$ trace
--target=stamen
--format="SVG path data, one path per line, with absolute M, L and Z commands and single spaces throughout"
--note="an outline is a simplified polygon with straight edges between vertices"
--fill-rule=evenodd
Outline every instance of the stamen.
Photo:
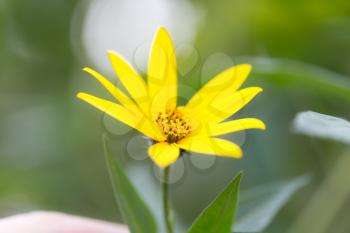
M 189 119 L 187 119 L 181 111 L 174 109 L 176 110 L 166 110 L 166 112 L 160 112 L 157 116 L 155 121 L 161 129 L 166 137 L 167 137 L 167 141 L 170 143 L 176 142 L 184 138 L 189 135 L 192 131 L 192 128 Z

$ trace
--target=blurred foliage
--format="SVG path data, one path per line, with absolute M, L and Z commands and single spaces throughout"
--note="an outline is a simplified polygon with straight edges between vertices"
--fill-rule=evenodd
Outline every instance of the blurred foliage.
M 100 153 L 98 141 L 96 136 L 94 145 L 88 142 L 94 139 L 83 136 L 86 132 L 74 123 L 74 114 L 71 109 L 71 105 L 75 102 L 74 94 L 71 88 L 72 76 L 81 68 L 72 52 L 70 31 L 72 15 L 78 2 L 69 0 L 59 1 L 45 1 L 41 0 L 19 1 L 1 1 L 0 6 L 1 13 L 0 30 L 1 35 L 0 54 L 1 61 L 0 78 L 1 97 L 0 104 L 1 108 L 0 123 L 1 132 L 0 139 L 0 176 L 1 182 L 0 197 L 1 215 L 36 209 L 42 209 L 63 211 L 107 218 L 117 211 L 109 207 L 112 200 L 112 195 L 107 174 L 104 170 L 104 163 L 96 154 Z M 79 131 L 80 135 L 75 135 L 73 130 Z
M 314 0 L 298 1 L 259 0 L 237 1 L 223 0 L 219 2 L 207 0 L 203 1 L 199 1 L 193 0 L 199 5 L 203 6 L 204 10 L 205 18 L 202 23 L 202 29 L 199 33 L 197 43 L 202 54 L 208 54 L 220 51 L 231 54 L 236 56 L 241 54 L 245 55 L 250 54 L 262 55 L 295 59 L 318 65 L 344 73 L 349 74 L 350 46 L 349 42 L 350 34 L 349 22 L 350 8 L 350 2 L 345 0 L 329 1 L 320 1 Z
M 242 61 L 253 63 L 254 69 L 247 85 L 261 85 L 265 92 L 237 116 L 256 116 L 264 119 L 268 127 L 267 133 L 247 132 L 244 147 L 246 156 L 240 161 L 223 159 L 217 160 L 211 169 L 203 171 L 192 166 L 188 158 L 184 158 L 185 176 L 173 187 L 173 202 L 181 221 L 187 226 L 228 182 L 238 170 L 244 169 L 246 175 L 242 182 L 243 189 L 268 182 L 310 173 L 314 175 L 314 182 L 286 206 L 266 232 L 285 232 L 326 175 L 335 161 L 345 148 L 342 144 L 324 140 L 312 139 L 291 133 L 290 124 L 296 113 L 303 110 L 312 110 L 350 119 L 349 103 L 350 49 L 350 2 L 345 0 L 327 1 L 227 0 L 214 1 L 204 0 L 191 0 L 203 15 L 195 43 L 200 55 L 199 65 L 181 82 L 197 89 L 200 85 L 202 64 L 214 53 L 228 54 L 236 62 Z M 114 200 L 105 165 L 100 135 L 106 118 L 76 100 L 75 93 L 85 87 L 95 87 L 95 83 L 85 78 L 79 67 L 88 63 L 82 52 L 74 53 L 82 42 L 78 32 L 72 32 L 73 17 L 78 6 L 87 5 L 89 1 L 67 0 L 54 1 L 34 0 L 2 0 L 0 5 L 0 208 L 3 215 L 35 209 L 45 209 L 63 211 L 112 220 L 120 219 L 117 209 L 113 207 Z M 342 209 L 336 221 L 332 222 L 332 232 L 340 233 L 349 231 L 350 225 L 343 217 L 350 214 L 348 209 Z M 116 136 L 115 145 L 123 153 L 127 141 L 134 135 L 130 133 L 126 136 Z M 131 166 L 136 166 L 153 175 L 152 166 L 148 163 L 129 161 Z M 104 93 L 102 89 L 95 88 L 95 92 Z M 215 74 L 217 67 L 211 67 Z M 350 205 L 348 200 L 343 206 Z

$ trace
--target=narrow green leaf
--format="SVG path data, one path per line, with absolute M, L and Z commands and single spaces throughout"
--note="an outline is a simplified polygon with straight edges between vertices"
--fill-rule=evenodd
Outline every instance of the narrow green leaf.
M 237 57 L 239 63 L 247 63 L 252 64 L 254 68 L 252 74 L 260 79 L 264 79 L 269 81 L 272 83 L 277 83 L 287 88 L 300 88 L 301 85 L 306 88 L 310 88 L 313 90 L 318 90 L 324 93 L 328 93 L 338 97 L 344 98 L 345 100 L 350 101 L 350 84 L 349 77 L 345 76 L 318 66 L 313 65 L 294 60 L 277 58 L 259 57 Z
M 128 225 L 131 233 L 157 233 L 157 228 L 156 223 L 152 214 L 135 189 L 116 160 L 113 157 L 108 148 L 106 136 L 104 134 L 103 138 L 103 142 L 106 159 L 109 173 L 114 191 L 114 195 L 119 206 L 124 220 Z
M 296 133 L 298 133 L 315 137 L 334 140 L 349 144 L 350 144 L 350 122 L 344 119 L 311 111 L 302 112 L 298 113 L 293 122 L 293 128 Z
M 268 184 L 263 184 L 248 190 L 241 192 L 240 205 L 236 219 L 236 223 L 234 227 L 234 232 L 259 232 L 264 231 L 266 227 L 270 224 L 278 212 L 296 192 L 309 183 L 311 179 L 309 175 L 305 175 L 289 180 L 276 182 Z
M 224 190 L 221 194 L 218 195 L 215 199 L 200 215 L 194 222 L 188 231 L 188 233 L 231 233 L 231 228 L 234 223 L 234 219 L 236 211 L 238 205 L 239 189 L 242 173 L 239 173 Z

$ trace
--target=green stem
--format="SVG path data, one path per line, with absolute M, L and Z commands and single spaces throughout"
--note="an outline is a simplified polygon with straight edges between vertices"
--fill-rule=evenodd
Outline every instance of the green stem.
M 168 233 L 173 233 L 173 228 L 171 219 L 170 214 L 169 194 L 169 178 L 170 168 L 168 167 L 164 169 L 163 174 L 163 186 L 162 184 L 163 192 L 163 206 L 164 216 L 167 232 Z

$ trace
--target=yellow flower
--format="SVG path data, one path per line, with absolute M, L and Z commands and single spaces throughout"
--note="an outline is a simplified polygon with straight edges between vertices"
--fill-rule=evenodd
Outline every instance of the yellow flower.
M 185 106 L 177 106 L 177 67 L 174 46 L 166 29 L 161 27 L 157 32 L 151 49 L 146 82 L 129 63 L 118 54 L 112 51 L 108 51 L 109 58 L 116 73 L 128 93 L 126 94 L 99 73 L 89 68 L 83 68 L 99 81 L 119 103 L 115 103 L 86 93 L 78 93 L 78 97 L 116 119 L 137 130 L 151 139 L 154 143 L 148 150 L 149 155 L 156 164 L 161 167 L 166 167 L 176 161 L 180 155 L 182 150 L 220 156 L 238 158 L 242 157 L 242 151 L 239 146 L 231 142 L 217 137 L 218 136 L 246 129 L 265 129 L 264 123 L 258 119 L 250 118 L 235 120 L 226 120 L 242 108 L 259 93 L 263 90 L 258 87 L 251 87 L 238 90 L 250 72 L 251 66 L 247 64 L 238 65 L 228 69 L 217 75 L 199 90 L 188 102 Z

